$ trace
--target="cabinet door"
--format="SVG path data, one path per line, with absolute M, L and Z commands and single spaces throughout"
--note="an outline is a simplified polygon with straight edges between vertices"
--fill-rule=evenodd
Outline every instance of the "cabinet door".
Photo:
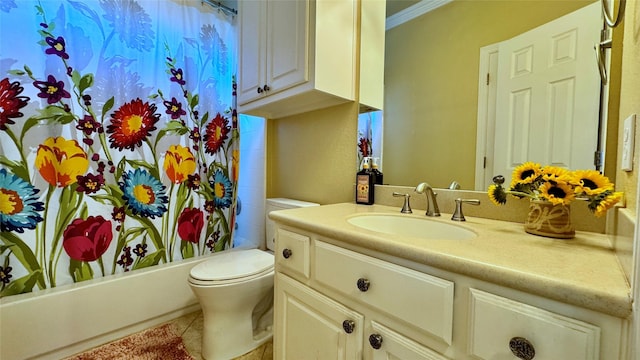
M 471 289 L 469 350 L 476 358 L 491 360 L 514 359 L 516 354 L 523 359 L 548 360 L 564 359 L 579 360 L 599 360 L 600 327 L 525 304 L 475 289 Z
M 448 360 L 445 357 L 425 347 L 406 337 L 379 323 L 372 321 L 371 326 L 366 335 L 369 344 L 366 344 L 365 358 L 375 360 L 389 360 L 393 359 L 412 360 Z
M 266 21 L 267 1 L 239 1 L 239 16 L 240 22 L 239 31 L 239 53 L 238 66 L 239 72 L 237 94 L 239 104 L 243 104 L 265 95 L 257 90 L 265 85 L 266 53 L 266 34 L 265 30 L 267 25 Z
M 276 292 L 275 297 L 274 358 L 284 360 L 305 360 L 310 359 L 334 360 L 360 359 L 362 355 L 363 323 L 363 316 L 284 275 L 277 272 L 275 279 Z
M 266 83 L 269 88 L 268 95 L 308 81 L 308 52 L 310 32 L 309 0 L 284 0 L 268 1 L 267 18 L 267 58 Z

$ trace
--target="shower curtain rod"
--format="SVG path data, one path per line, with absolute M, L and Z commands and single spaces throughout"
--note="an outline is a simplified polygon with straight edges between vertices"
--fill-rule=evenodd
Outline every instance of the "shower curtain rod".
M 229 7 L 225 5 L 220 2 L 209 0 L 201 0 L 201 3 L 205 3 L 219 10 L 220 10 L 229 15 L 235 16 L 238 12 L 236 9 Z

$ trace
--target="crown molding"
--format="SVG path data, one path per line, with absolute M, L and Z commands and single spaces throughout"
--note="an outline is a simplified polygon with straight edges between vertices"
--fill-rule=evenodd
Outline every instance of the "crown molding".
M 386 30 L 389 30 L 404 23 L 433 10 L 441 6 L 445 5 L 454 0 L 423 0 L 395 14 L 386 18 Z

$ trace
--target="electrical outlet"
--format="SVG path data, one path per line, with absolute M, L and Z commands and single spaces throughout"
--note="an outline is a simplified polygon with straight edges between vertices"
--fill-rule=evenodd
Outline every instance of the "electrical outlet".
M 622 137 L 623 146 L 622 147 L 622 158 L 621 163 L 622 170 L 627 171 L 633 171 L 634 144 L 635 130 L 635 124 L 636 116 L 637 115 L 633 114 L 624 120 L 624 125 Z

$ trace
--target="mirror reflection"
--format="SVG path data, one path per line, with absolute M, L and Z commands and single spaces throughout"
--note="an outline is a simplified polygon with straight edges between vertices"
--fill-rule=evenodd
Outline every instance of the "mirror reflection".
M 595 2 L 591 0 L 552 1 L 536 0 L 509 1 L 455 0 L 421 16 L 387 30 L 385 54 L 385 89 L 382 167 L 387 184 L 412 186 L 427 181 L 434 187 L 446 188 L 455 180 L 465 189 L 476 189 L 476 159 L 479 88 L 480 49 L 509 39 Z M 562 143 L 571 142 L 571 138 L 585 133 L 574 133 L 575 129 L 565 128 L 562 135 L 571 135 Z M 589 48 L 594 74 L 599 78 L 594 49 Z M 506 141 L 504 133 L 498 133 L 492 144 L 499 144 Z M 531 142 L 538 147 L 549 146 L 539 138 L 532 137 Z M 590 127 L 589 137 L 598 137 L 597 123 Z M 593 90 L 600 94 L 599 79 Z M 539 119 L 531 117 L 533 125 Z M 596 98 L 596 116 L 598 111 Z

